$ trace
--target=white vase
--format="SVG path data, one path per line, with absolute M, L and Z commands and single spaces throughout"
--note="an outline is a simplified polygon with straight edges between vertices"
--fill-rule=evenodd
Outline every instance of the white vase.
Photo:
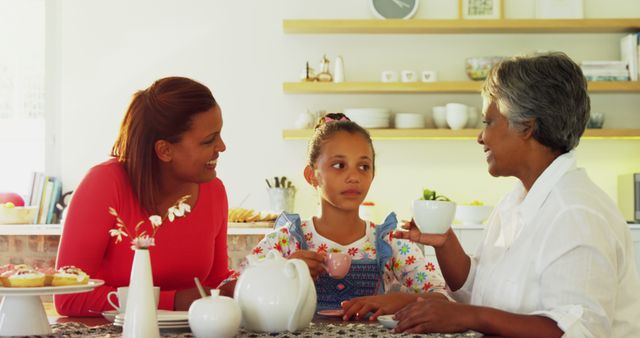
M 150 254 L 148 249 L 137 249 L 136 248 L 130 278 L 129 289 L 126 304 L 126 310 L 123 331 L 123 338 L 136 338 L 140 337 L 151 338 L 160 337 L 157 319 L 152 273 L 150 259 Z

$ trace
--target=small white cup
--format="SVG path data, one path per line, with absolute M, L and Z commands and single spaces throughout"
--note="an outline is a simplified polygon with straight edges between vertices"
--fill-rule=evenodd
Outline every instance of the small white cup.
M 467 106 L 463 104 L 457 103 L 448 103 L 446 106 L 446 119 L 447 123 L 452 130 L 462 129 L 466 126 L 468 118 Z
M 417 80 L 416 72 L 411 70 L 403 70 L 401 73 L 401 81 L 404 82 L 416 82 Z
M 383 71 L 381 74 L 381 81 L 384 82 L 397 82 L 398 80 L 398 74 L 396 71 L 386 70 L 388 71 Z
M 447 128 L 446 111 L 446 107 L 444 106 L 435 106 L 432 108 L 433 114 L 432 116 L 435 127 L 439 129 Z
M 437 80 L 437 72 L 435 71 L 430 70 L 426 70 L 421 73 L 421 81 L 424 82 L 436 82 Z
M 111 306 L 115 309 L 120 313 L 125 313 L 126 309 L 126 305 L 128 292 L 129 287 L 119 287 L 116 291 L 112 291 L 107 294 L 107 300 Z M 160 287 L 154 287 L 154 295 L 156 308 L 158 307 L 159 301 Z M 118 307 L 112 299 L 111 299 L 114 294 L 118 301 L 119 306 Z

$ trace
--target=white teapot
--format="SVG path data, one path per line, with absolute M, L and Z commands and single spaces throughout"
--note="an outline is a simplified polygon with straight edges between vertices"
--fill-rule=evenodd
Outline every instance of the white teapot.
M 242 325 L 246 330 L 266 332 L 279 332 L 288 331 L 293 332 L 308 326 L 315 312 L 317 299 L 315 287 L 310 275 L 309 269 L 304 261 L 297 259 L 286 260 L 278 251 L 272 250 L 266 255 L 265 259 L 258 260 L 253 256 L 249 256 L 249 265 L 239 278 L 235 287 L 234 297 L 240 306 L 242 313 Z
M 241 321 L 241 311 L 236 301 L 228 297 L 220 296 L 220 289 L 211 289 L 211 296 L 199 299 L 192 303 L 189 309 L 188 316 L 188 320 L 191 331 L 198 338 L 230 338 L 235 336 L 239 330 Z

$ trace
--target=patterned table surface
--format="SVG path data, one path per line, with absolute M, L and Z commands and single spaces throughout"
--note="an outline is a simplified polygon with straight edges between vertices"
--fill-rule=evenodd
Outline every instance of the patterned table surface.
M 270 334 L 266 333 L 248 332 L 244 330 L 240 331 L 237 337 L 248 337 L 252 338 L 269 337 L 337 337 L 341 338 L 350 337 L 440 337 L 463 338 L 479 337 L 479 334 L 472 332 L 453 334 L 393 334 L 391 330 L 385 328 L 381 325 L 376 323 L 322 322 L 312 324 L 304 330 L 292 333 L 288 332 Z M 81 323 L 73 322 L 67 322 L 52 325 L 53 334 L 45 336 L 32 336 L 36 337 L 92 337 L 117 338 L 121 337 L 121 328 L 110 324 L 92 327 Z M 194 337 L 188 329 L 182 330 L 161 331 L 162 337 L 183 338 Z

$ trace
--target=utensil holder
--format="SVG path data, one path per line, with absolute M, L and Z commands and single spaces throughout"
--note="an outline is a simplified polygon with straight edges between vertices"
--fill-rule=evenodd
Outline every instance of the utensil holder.
M 294 188 L 267 188 L 267 191 L 269 199 L 269 203 L 270 211 L 277 213 L 280 213 L 284 211 L 290 213 L 294 211 L 294 206 L 295 192 L 296 192 Z

